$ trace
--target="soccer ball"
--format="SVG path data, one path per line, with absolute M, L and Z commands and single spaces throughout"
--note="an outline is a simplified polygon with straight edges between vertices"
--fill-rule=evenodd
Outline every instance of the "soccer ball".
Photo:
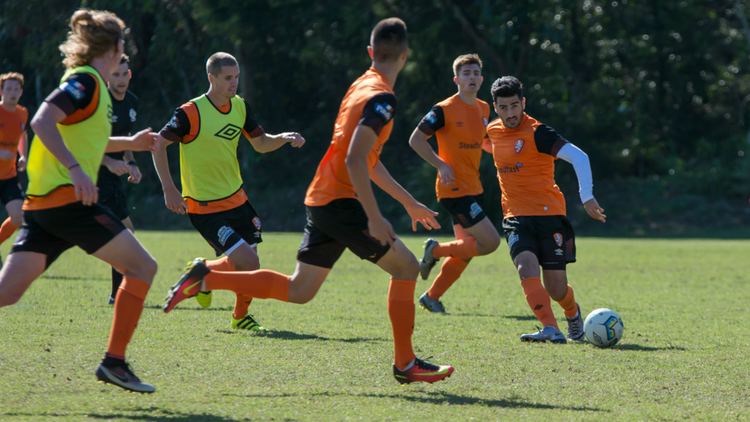
M 611 309 L 605 308 L 600 308 L 592 311 L 586 318 L 584 322 L 584 334 L 586 341 L 598 347 L 606 348 L 615 345 L 622 338 L 624 327 L 623 323 L 619 315 Z

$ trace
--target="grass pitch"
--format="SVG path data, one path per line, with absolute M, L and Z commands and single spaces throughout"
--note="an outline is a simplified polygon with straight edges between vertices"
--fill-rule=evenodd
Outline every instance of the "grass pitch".
M 136 233 L 161 265 L 128 355 L 138 376 L 158 387 L 154 395 L 138 395 L 95 382 L 93 372 L 105 349 L 112 309 L 106 302 L 110 290 L 109 267 L 77 250 L 67 252 L 34 284 L 18 304 L 0 310 L 0 420 L 226 420 L 607 420 L 748 420 L 750 413 L 750 372 L 748 324 L 750 293 L 750 240 L 659 240 L 578 238 L 578 263 L 569 266 L 569 277 L 585 314 L 597 307 L 610 307 L 619 312 L 625 323 L 624 339 L 614 349 L 597 349 L 587 344 L 524 344 L 517 335 L 535 328 L 504 244 L 493 255 L 475 259 L 459 281 L 443 297 L 449 316 L 433 315 L 418 309 L 414 339 L 417 355 L 456 366 L 456 373 L 446 381 L 430 385 L 399 385 L 391 375 L 392 343 L 386 307 L 387 274 L 346 252 L 315 299 L 305 306 L 257 299 L 250 309 L 271 332 L 263 335 L 229 331 L 233 295 L 216 291 L 212 308 L 202 310 L 191 300 L 165 316 L 160 310 L 163 297 L 189 258 L 211 254 L 209 248 L 196 232 L 143 232 Z M 267 233 L 260 250 L 262 267 L 291 273 L 300 234 Z M 423 238 L 412 237 L 405 242 L 418 254 Z M 427 281 L 418 282 L 417 296 L 429 286 Z M 562 310 L 553 304 L 564 331 Z

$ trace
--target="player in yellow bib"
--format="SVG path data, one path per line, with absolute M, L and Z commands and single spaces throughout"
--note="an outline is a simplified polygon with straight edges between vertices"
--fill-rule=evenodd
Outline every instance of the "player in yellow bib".
M 167 208 L 178 214 L 188 214 L 192 224 L 213 248 L 218 258 L 205 262 L 211 269 L 222 271 L 249 271 L 261 268 L 256 247 L 261 241 L 261 220 L 244 191 L 237 154 L 240 136 L 244 135 L 258 153 L 272 152 L 288 143 L 298 148 L 306 142 L 299 133 L 289 132 L 275 135 L 267 134 L 254 118 L 245 100 L 236 95 L 240 71 L 238 61 L 228 53 L 218 52 L 207 59 L 206 68 L 210 86 L 207 93 L 191 100 L 175 110 L 174 115 L 159 134 L 164 141 L 153 154 L 155 167 L 161 181 Z M 230 328 L 256 331 L 264 329 L 248 311 L 252 297 L 237 294 Z M 166 147 L 175 142 L 180 144 L 181 193 L 176 187 L 170 174 Z M 211 302 L 211 292 L 203 292 L 196 296 L 201 307 L 209 307 Z
M 127 150 L 149 150 L 153 148 L 156 134 L 147 129 L 131 137 L 111 138 L 111 101 L 103 75 L 110 75 L 119 63 L 124 47 L 124 23 L 111 12 L 80 9 L 71 16 L 69 38 L 59 47 L 65 56 L 63 62 L 67 69 L 60 85 L 42 104 L 30 124 L 37 136 L 31 144 L 27 167 L 29 181 L 21 229 L 7 262 L 0 273 L 0 307 L 15 304 L 33 282 L 67 249 L 76 246 L 115 267 L 124 277 L 114 302 L 114 314 L 106 354 L 95 373 L 99 380 L 132 391 L 150 393 L 155 391 L 155 386 L 140 382 L 125 361 L 125 350 L 137 326 L 147 293 L 157 269 L 157 263 L 116 216 L 97 203 L 98 197 L 96 186 L 97 175 L 104 153 Z M 66 288 L 62 283 L 51 288 Z

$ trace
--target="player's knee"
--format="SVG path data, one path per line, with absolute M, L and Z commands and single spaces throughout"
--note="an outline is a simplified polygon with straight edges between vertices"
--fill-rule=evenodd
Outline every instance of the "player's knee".
M 236 256 L 230 257 L 230 260 L 237 271 L 251 271 L 256 270 L 260 268 L 260 264 L 259 259 L 257 255 L 249 253 Z
M 306 288 L 295 287 L 293 282 L 288 295 L 289 302 L 297 304 L 305 304 L 311 301 L 315 296 L 316 292 Z
M 409 252 L 408 255 L 404 256 L 403 262 L 399 266 L 395 272 L 392 276 L 397 279 L 406 280 L 416 279 L 420 269 L 419 267 L 419 263 L 414 255 Z
M 6 292 L 0 291 L 0 307 L 9 306 L 16 304 L 22 296 L 22 294 L 17 292 Z
M 12 224 L 16 226 L 16 227 L 20 227 L 22 225 L 23 219 L 23 214 L 21 213 L 13 213 L 9 215 Z
M 138 266 L 128 271 L 124 274 L 132 273 L 136 278 L 151 283 L 158 269 L 158 265 L 154 258 L 149 255 L 148 257 L 143 259 L 139 261 Z
M 500 238 L 498 234 L 494 236 L 489 236 L 485 239 L 482 239 L 481 242 L 478 242 L 477 249 L 479 255 L 486 255 L 491 253 L 495 251 L 499 247 L 500 243 Z

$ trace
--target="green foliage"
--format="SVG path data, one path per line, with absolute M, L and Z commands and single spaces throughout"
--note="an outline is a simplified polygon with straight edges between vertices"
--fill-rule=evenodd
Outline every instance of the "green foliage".
M 267 336 L 233 332 L 228 329 L 234 296 L 217 290 L 212 308 L 204 310 L 188 300 L 167 316 L 160 311 L 163 296 L 190 257 L 209 254 L 210 249 L 196 232 L 142 232 L 138 236 L 161 265 L 128 353 L 137 374 L 159 388 L 154 395 L 130 394 L 95 382 L 93 373 L 105 347 L 113 309 L 105 304 L 110 290 L 109 267 L 78 250 L 65 253 L 27 292 L 20 302 L 0 311 L 0 387 L 2 420 L 307 420 L 743 420 L 750 411 L 750 364 L 741 352 L 748 350 L 747 307 L 748 241 L 693 241 L 578 239 L 578 262 L 568 270 L 584 314 L 596 307 L 611 307 L 620 313 L 626 326 L 622 344 L 612 349 L 597 349 L 586 344 L 549 345 L 520 343 L 517 336 L 535 328 L 505 246 L 490 256 L 475 258 L 462 277 L 442 298 L 450 314 L 440 317 L 417 309 L 414 344 L 419 355 L 456 366 L 456 373 L 446 381 L 430 385 L 400 386 L 391 376 L 391 331 L 385 306 L 388 277 L 376 267 L 345 252 L 316 298 L 305 306 L 256 299 L 250 309 L 271 332 Z M 291 273 L 300 234 L 268 233 L 260 249 L 263 266 Z M 423 238 L 405 238 L 407 245 L 416 252 Z M 562 328 L 566 329 L 559 306 L 554 305 Z M 428 286 L 418 283 L 417 295 Z
M 456 55 L 476 51 L 484 58 L 486 79 L 481 96 L 489 100 L 489 84 L 501 74 L 515 74 L 525 82 L 529 113 L 548 123 L 591 155 L 598 197 L 617 193 L 601 191 L 602 181 L 659 178 L 670 185 L 665 189 L 687 193 L 712 201 L 717 198 L 745 204 L 750 184 L 748 102 L 750 95 L 750 29 L 742 26 L 745 1 L 699 1 L 657 2 L 638 0 L 564 2 L 559 0 L 516 2 L 437 0 L 431 3 L 390 0 L 310 3 L 299 0 L 257 0 L 239 3 L 227 0 L 104 0 L 72 1 L 29 0 L 7 3 L 0 18 L 0 71 L 15 69 L 25 73 L 29 81 L 23 101 L 32 111 L 56 85 L 61 69 L 57 45 L 63 40 L 69 15 L 77 6 L 112 9 L 131 26 L 130 52 L 133 58 L 133 90 L 141 99 L 141 124 L 161 128 L 175 107 L 206 90 L 205 60 L 213 51 L 224 50 L 237 55 L 242 67 L 241 93 L 249 100 L 258 119 L 269 132 L 301 131 L 309 142 L 302 151 L 283 150 L 263 156 L 243 149 L 242 164 L 254 202 L 275 216 L 267 222 L 275 228 L 297 229 L 305 189 L 329 141 L 338 105 L 349 83 L 370 64 L 365 50 L 371 26 L 380 18 L 397 14 L 410 25 L 411 59 L 395 87 L 399 100 L 395 129 L 382 159 L 399 181 L 418 192 L 418 199 L 431 204 L 434 171 L 409 149 L 407 138 L 428 107 L 455 92 L 450 64 Z M 132 192 L 135 200 L 157 203 L 161 194 L 147 155 L 140 158 L 145 170 L 145 182 Z M 390 218 L 399 219 L 397 204 L 383 204 Z M 498 203 L 497 189 L 488 187 L 487 204 Z

